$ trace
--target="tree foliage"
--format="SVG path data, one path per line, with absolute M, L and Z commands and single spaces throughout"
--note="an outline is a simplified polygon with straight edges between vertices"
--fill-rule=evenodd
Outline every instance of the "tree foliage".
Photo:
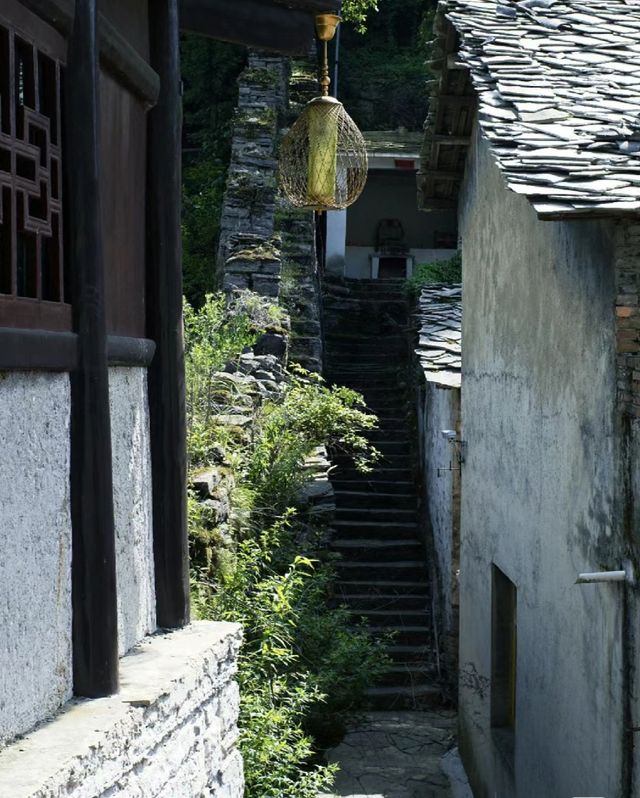
M 219 225 L 229 159 L 233 117 L 237 99 L 237 79 L 246 62 L 246 48 L 188 33 L 181 39 L 181 65 L 184 90 L 183 163 L 183 262 L 184 292 L 191 305 L 198 308 L 203 304 L 206 293 L 212 291 L 214 267 L 219 235 Z
M 378 13 L 365 14 L 365 3 L 356 2 L 353 11 L 347 5 L 353 24 L 346 24 L 342 31 L 340 53 L 339 96 L 356 122 L 364 130 L 395 129 L 402 126 L 410 130 L 421 130 L 427 110 L 427 71 L 425 63 L 427 53 L 425 39 L 429 37 L 430 19 L 436 4 L 435 0 L 378 0 Z M 366 35 L 361 35 L 363 24 L 362 15 L 366 15 Z M 373 11 L 374 4 L 366 1 L 366 7 Z

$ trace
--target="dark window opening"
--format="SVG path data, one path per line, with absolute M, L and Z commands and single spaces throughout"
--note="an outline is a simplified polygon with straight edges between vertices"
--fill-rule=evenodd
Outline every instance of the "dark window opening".
M 62 116 L 61 112 L 64 41 L 52 28 L 49 33 L 40 23 L 32 34 L 38 38 L 30 41 L 31 31 L 23 30 L 19 36 L 3 18 L 0 27 L 0 326 L 30 327 L 57 330 L 71 330 L 71 308 L 65 301 L 65 281 L 63 190 Z
M 514 752 L 516 719 L 517 647 L 517 594 L 516 585 L 494 564 L 492 571 L 491 692 L 491 722 L 494 738 L 505 755 L 512 761 Z
M 0 131 L 7 135 L 11 135 L 11 81 L 9 39 L 9 32 L 0 26 Z
M 10 189 L 4 188 L 2 191 L 2 204 L 0 222 L 0 293 L 5 294 L 12 294 L 12 240 L 11 236 L 12 226 L 12 197 Z
M 381 257 L 379 263 L 379 279 L 404 279 L 406 276 L 407 260 L 403 257 L 399 258 L 393 257 Z

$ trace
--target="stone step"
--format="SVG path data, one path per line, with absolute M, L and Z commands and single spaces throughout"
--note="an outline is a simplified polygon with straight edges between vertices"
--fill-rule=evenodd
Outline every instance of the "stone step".
M 396 366 L 389 366 L 388 361 L 383 361 L 378 367 L 374 364 L 367 368 L 363 368 L 361 363 L 354 363 L 350 369 L 346 367 L 325 369 L 325 378 L 327 382 L 347 385 L 357 390 L 362 390 L 368 387 L 384 387 L 390 383 L 398 384 L 404 382 L 404 369 L 400 369 Z
M 384 422 L 384 426 L 379 422 L 379 426 L 366 432 L 366 436 L 369 441 L 374 444 L 389 442 L 395 443 L 401 440 L 406 440 L 408 446 L 410 439 L 410 425 L 408 420 L 400 419 L 392 423 L 388 421 Z
M 383 352 L 372 350 L 363 354 L 359 358 L 355 358 L 346 346 L 344 350 L 330 347 L 324 350 L 324 372 L 325 376 L 342 371 L 353 375 L 370 374 L 374 375 L 386 373 L 390 369 L 393 373 L 401 375 L 402 379 L 406 379 L 406 368 L 404 362 L 400 361 L 400 365 L 397 365 L 399 361 L 390 361 L 387 355 Z M 390 363 L 395 364 L 390 368 Z
M 371 473 L 379 473 L 391 469 L 404 469 L 411 472 L 412 467 L 414 463 L 414 459 L 411 454 L 393 454 L 389 455 L 382 455 L 376 462 Z M 334 455 L 331 459 L 332 464 L 338 468 L 357 470 L 352 458 L 346 455 Z
M 423 544 L 419 541 L 419 525 L 414 522 L 407 522 L 390 520 L 381 522 L 372 520 L 358 520 L 354 517 L 347 520 L 336 520 L 332 525 L 336 533 L 336 538 L 357 540 L 361 545 L 367 538 L 383 545 L 389 545 L 401 539 L 411 541 L 413 545 L 423 548 Z
M 426 579 L 415 581 L 406 580 L 396 581 L 381 579 L 374 582 L 358 580 L 343 580 L 335 583 L 336 590 L 342 597 L 355 596 L 368 597 L 372 600 L 378 600 L 383 596 L 389 599 L 395 597 L 399 598 L 408 596 L 412 598 L 423 597 L 429 601 L 429 591 Z
M 445 699 L 440 689 L 430 685 L 423 685 L 414 687 L 378 687 L 367 690 L 365 695 L 368 704 L 379 710 L 399 710 L 403 709 L 426 710 L 445 706 Z
M 428 578 L 425 560 L 411 560 L 391 562 L 365 561 L 353 562 L 339 561 L 335 564 L 339 580 L 352 581 L 352 580 L 374 582 L 382 580 L 417 582 Z
M 433 650 L 431 645 L 401 645 L 392 643 L 391 645 L 387 646 L 385 650 L 392 662 L 398 665 L 409 663 L 416 663 L 420 665 L 431 661 L 433 657 Z
M 392 482 L 397 481 L 403 483 L 412 482 L 414 475 L 413 469 L 409 468 L 380 467 L 376 467 L 374 471 L 367 473 L 360 472 L 353 466 L 350 467 L 345 464 L 336 468 L 332 473 L 332 481 L 336 480 L 340 482 L 344 481 L 361 482 Z
M 338 587 L 336 598 L 337 603 L 344 604 L 353 612 L 360 611 L 360 612 L 376 610 L 380 611 L 391 610 L 402 612 L 411 611 L 430 612 L 430 597 L 426 592 L 419 594 L 414 593 L 398 594 L 386 594 L 365 592 L 361 593 L 343 593 Z
M 372 473 L 364 474 L 357 472 L 355 477 L 347 475 L 340 478 L 334 471 L 331 476 L 331 482 L 336 493 L 338 494 L 343 491 L 350 493 L 368 493 L 374 495 L 403 494 L 406 495 L 415 490 L 415 483 L 410 480 L 401 480 L 378 478 Z
M 399 507 L 397 502 L 393 502 L 393 496 L 384 506 L 372 507 L 345 507 L 341 501 L 337 501 L 337 508 L 335 516 L 335 520 L 339 522 L 372 522 L 386 525 L 393 521 L 405 524 L 413 524 L 417 529 L 418 515 L 414 502 L 414 508 Z
M 430 619 L 430 615 L 423 610 L 404 611 L 394 610 L 357 610 L 349 608 L 351 613 L 355 618 L 363 618 L 369 627 L 386 627 L 399 634 L 406 629 L 416 629 L 429 628 Z
M 361 627 L 366 630 L 372 635 L 380 639 L 381 636 L 390 635 L 389 646 L 398 645 L 427 646 L 431 645 L 433 636 L 431 627 L 427 625 L 422 624 L 414 626 L 402 625 L 365 625 Z
M 417 499 L 414 493 L 380 493 L 364 490 L 356 491 L 334 490 L 336 504 L 340 514 L 352 509 L 361 509 L 366 511 L 375 508 L 395 508 L 417 512 Z
M 348 539 L 340 538 L 332 541 L 331 546 L 332 551 L 342 555 L 346 562 L 383 562 L 391 564 L 395 561 L 404 561 L 419 557 L 424 550 L 423 544 L 416 540 L 406 539 L 392 539 L 386 540 L 366 538 L 354 538 Z
M 379 682 L 378 686 L 383 687 L 414 687 L 426 685 L 433 686 L 439 677 L 436 665 L 427 666 L 420 663 L 405 662 L 394 665 L 386 669 Z
M 375 441 L 375 447 L 382 455 L 387 456 L 406 453 L 407 452 L 412 452 L 412 443 L 408 440 L 398 440 L 394 439 L 388 440 L 383 439 Z

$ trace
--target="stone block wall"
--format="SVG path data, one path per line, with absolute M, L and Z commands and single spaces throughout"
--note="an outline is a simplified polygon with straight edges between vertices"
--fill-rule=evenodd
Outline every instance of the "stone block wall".
M 243 794 L 243 763 L 236 747 L 239 697 L 234 678 L 241 634 L 236 624 L 198 622 L 180 631 L 149 637 L 121 662 L 121 693 L 101 700 L 75 700 L 54 720 L 24 737 L 19 744 L 0 752 L 0 795 L 16 798 L 191 798 L 208 794 L 221 798 L 240 798 Z
M 293 208 L 278 190 L 278 143 L 283 131 L 294 121 L 306 102 L 319 92 L 310 58 L 292 61 L 283 57 L 251 52 L 247 67 L 240 77 L 239 99 L 234 128 L 231 159 L 222 214 L 218 266 L 224 291 L 248 289 L 265 296 L 279 298 L 291 317 L 290 359 L 313 371 L 320 371 L 322 358 L 320 300 L 317 266 L 315 218 L 313 212 Z
M 226 291 L 234 288 L 249 289 L 270 296 L 277 296 L 280 277 L 276 243 L 273 241 L 275 208 L 277 189 L 277 140 L 280 116 L 286 104 L 287 60 L 281 56 L 250 52 L 247 66 L 239 78 L 239 98 L 232 139 L 232 151 L 223 206 L 218 257 L 219 276 Z

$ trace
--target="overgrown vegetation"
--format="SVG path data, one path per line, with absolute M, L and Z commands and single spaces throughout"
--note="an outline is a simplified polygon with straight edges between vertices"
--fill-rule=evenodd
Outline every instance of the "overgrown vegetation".
M 462 283 L 462 268 L 461 255 L 458 251 L 451 259 L 420 264 L 416 265 L 411 278 L 407 279 L 405 284 L 408 292 L 413 296 L 417 296 L 423 287 L 427 285 L 440 283 L 449 284 Z
M 331 558 L 315 544 L 324 534 L 298 506 L 302 490 L 311 477 L 305 464 L 319 445 L 330 445 L 354 455 L 365 469 L 376 454 L 362 434 L 377 422 L 365 409 L 360 395 L 345 388 L 328 388 L 320 378 L 294 367 L 287 371 L 277 391 L 266 397 L 257 398 L 248 381 L 230 379 L 240 355 L 264 329 L 280 329 L 286 322 L 279 309 L 266 300 L 244 292 L 227 309 L 221 296 L 208 296 L 199 312 L 186 306 L 186 354 L 190 459 L 193 469 L 216 462 L 234 487 L 231 492 L 233 543 L 229 546 L 211 508 L 190 497 L 190 519 L 193 571 L 193 606 L 198 617 L 239 622 L 245 631 L 238 676 L 241 691 L 240 744 L 245 764 L 246 798 L 314 798 L 318 792 L 330 788 L 334 771 L 318 757 L 319 748 L 340 725 L 343 714 L 356 706 L 364 690 L 376 679 L 386 662 L 382 644 L 373 642 L 365 632 L 353 628 L 346 610 L 330 606 L 334 576 Z M 234 421 L 240 413 L 252 417 L 249 427 Z M 219 373 L 225 363 L 231 371 Z

